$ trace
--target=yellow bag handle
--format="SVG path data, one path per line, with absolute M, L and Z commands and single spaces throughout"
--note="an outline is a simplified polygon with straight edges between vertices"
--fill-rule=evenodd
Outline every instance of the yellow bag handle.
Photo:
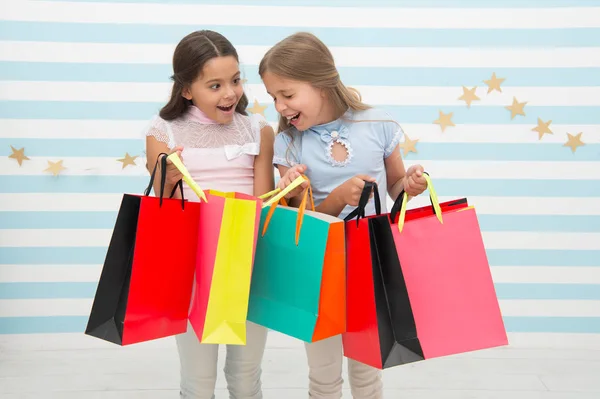
M 270 206 L 274 203 L 276 204 L 289 193 L 309 179 L 307 179 L 303 176 L 302 176 L 297 177 L 292 183 L 282 190 L 278 188 L 272 191 L 262 195 L 258 198 L 264 199 L 278 192 L 278 194 L 273 197 L 267 201 L 263 203 L 263 208 Z
M 273 190 L 264 194 L 259 196 L 258 198 L 262 200 L 263 200 L 272 196 L 280 192 L 282 190 L 279 188 L 277 188 Z
M 208 202 L 204 192 L 192 178 L 189 172 L 177 154 L 178 153 L 172 153 L 167 157 L 177 168 L 183 175 L 183 179 L 190 188 L 195 192 L 198 197 L 206 202 Z
M 315 211 L 314 199 L 309 179 L 304 176 L 300 176 L 278 195 L 270 200 L 266 206 L 270 206 L 270 209 L 266 217 L 262 232 L 262 236 L 264 236 L 278 204 L 280 204 L 287 206 L 287 202 L 284 197 L 289 192 L 300 185 L 305 181 L 309 183 L 307 188 L 303 191 L 302 200 L 298 208 L 298 214 L 296 223 L 295 240 L 297 246 L 299 242 L 300 233 L 307 204 L 309 198 L 310 200 L 310 210 Z M 271 193 L 267 193 L 266 195 Z
M 430 196 L 431 202 L 433 206 L 435 214 L 438 220 L 443 224 L 442 213 L 437 194 L 433 186 L 430 178 L 428 174 L 424 173 L 423 175 L 427 183 L 427 188 L 429 192 Z M 401 208 L 399 217 L 398 222 L 398 228 L 400 232 L 402 232 L 405 220 L 408 197 L 407 192 L 403 192 L 403 196 Z

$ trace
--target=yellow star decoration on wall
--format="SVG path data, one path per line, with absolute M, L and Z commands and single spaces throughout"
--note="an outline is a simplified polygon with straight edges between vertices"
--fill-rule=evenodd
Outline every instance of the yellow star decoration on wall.
M 537 131 L 539 136 L 539 140 L 541 140 L 544 134 L 553 134 L 552 130 L 548 127 L 552 122 L 552 120 L 546 121 L 548 122 L 543 122 L 541 118 L 538 117 L 538 123 L 537 127 L 533 128 L 532 131 Z
M 441 111 L 439 111 L 439 118 L 432 123 L 437 124 L 439 124 L 443 133 L 447 127 L 450 126 L 454 126 L 456 125 L 452 122 L 453 112 L 451 112 L 447 114 L 445 114 Z
M 248 80 L 246 79 L 241 79 L 241 84 L 246 84 Z
M 503 78 L 497 78 L 495 72 L 494 72 L 489 80 L 484 80 L 484 82 L 488 87 L 488 94 L 495 90 L 499 92 L 502 92 L 500 85 L 507 79 Z
M 136 165 L 135 161 L 138 156 L 130 156 L 126 151 L 125 157 L 117 160 L 118 162 L 122 162 L 122 169 L 123 169 L 129 165 L 136 166 Z
M 528 102 L 525 102 L 519 103 L 515 96 L 514 98 L 513 96 L 513 102 L 511 106 L 506 106 L 505 108 L 510 111 L 511 111 L 511 121 L 516 115 L 520 115 L 525 116 L 524 107 L 527 103 Z
M 399 148 L 402 149 L 404 157 L 408 152 L 412 152 L 417 153 L 416 147 L 416 143 L 420 140 L 419 139 L 411 140 L 407 134 L 404 134 L 404 140 L 403 142 L 399 144 Z
M 261 106 L 259 102 L 255 98 L 254 103 L 252 108 L 248 108 L 248 111 L 252 112 L 254 114 L 260 114 L 264 116 L 264 111 L 266 110 L 267 106 Z
M 23 161 L 25 160 L 29 160 L 31 159 L 26 156 L 25 157 L 24 150 L 26 149 L 22 148 L 17 150 L 16 148 L 11 145 L 12 154 L 11 154 L 7 157 L 14 159 L 18 162 L 19 166 L 22 166 Z
M 585 145 L 585 143 L 581 141 L 582 132 L 581 132 L 576 135 L 572 135 L 568 133 L 567 132 L 568 140 L 563 146 L 567 147 L 571 147 L 572 152 L 575 153 L 577 148 Z
M 44 172 L 49 172 L 53 174 L 54 176 L 58 176 L 62 171 L 66 169 L 63 165 L 63 160 L 59 160 L 58 162 L 47 161 L 48 163 L 48 168 L 44 170 L 46 171 Z
M 464 86 L 462 87 L 463 91 L 463 95 L 457 99 L 462 100 L 464 100 L 469 108 L 470 108 L 472 101 L 479 101 L 480 99 L 475 93 L 477 86 L 476 86 L 469 90 Z

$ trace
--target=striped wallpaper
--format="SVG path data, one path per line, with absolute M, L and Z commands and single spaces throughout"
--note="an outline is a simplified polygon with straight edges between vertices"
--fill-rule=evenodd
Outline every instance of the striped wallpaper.
M 267 107 L 263 114 L 274 123 L 277 115 L 257 73 L 257 66 L 266 49 L 287 35 L 303 29 L 315 33 L 331 47 L 344 82 L 360 90 L 366 102 L 384 107 L 401 123 L 418 151 L 405 154 L 406 165 L 418 162 L 426 166 L 442 200 L 466 196 L 477 208 L 506 326 L 512 337 L 571 339 L 575 337 L 600 338 L 600 0 L 292 0 L 282 1 L 260 0 L 126 0 L 82 1 L 2 1 L 0 26 L 0 334 L 83 332 L 122 193 L 141 193 L 147 182 L 140 131 L 169 95 L 170 61 L 175 44 L 188 32 L 206 27 L 225 34 L 238 48 L 250 101 Z M 479 97 L 468 106 L 461 98 L 464 86 Z M 504 80 L 498 90 L 489 91 L 486 83 L 493 75 Z M 510 116 L 513 100 L 524 104 L 524 115 Z M 451 114 L 452 125 L 443 129 L 434 121 Z M 135 166 L 122 167 L 125 155 L 137 156 Z M 546 124 L 553 133 L 540 134 L 533 128 Z M 569 134 L 584 145 L 568 147 Z M 56 177 L 50 172 L 64 167 Z M 425 204 L 420 198 L 413 205 Z

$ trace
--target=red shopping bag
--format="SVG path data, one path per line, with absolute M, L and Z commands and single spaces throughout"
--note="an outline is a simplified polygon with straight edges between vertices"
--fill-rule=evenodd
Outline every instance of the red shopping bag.
M 506 345 L 508 341 L 475 209 L 467 204 L 466 198 L 439 204 L 430 181 L 427 176 L 433 206 L 405 212 L 407 197 L 403 192 L 396 201 L 390 216 L 393 223 L 392 231 L 410 308 L 404 315 L 406 325 L 414 326 L 416 335 L 413 347 L 418 343 L 417 357 L 427 359 Z
M 342 336 L 344 356 L 380 369 L 393 366 L 406 357 L 412 358 L 411 342 L 412 335 L 402 335 L 403 313 L 410 307 L 407 302 L 397 253 L 395 248 L 389 214 L 381 214 L 381 207 L 378 189 L 374 183 L 366 182 L 357 208 L 347 216 L 345 226 L 346 236 L 347 282 L 346 311 L 347 327 Z M 376 214 L 365 218 L 364 211 L 372 191 L 374 195 Z M 398 342 L 405 342 L 404 347 Z
M 166 175 L 166 156 L 161 156 L 161 174 L 160 197 L 149 196 L 155 177 L 158 161 L 151 175 L 150 182 L 143 196 L 124 194 L 97 288 L 85 334 L 120 345 L 127 345 L 183 333 L 187 330 L 188 311 L 191 299 L 195 263 L 199 210 L 199 204 L 183 199 L 182 181 L 175 188 L 181 189 L 182 199 L 163 198 Z

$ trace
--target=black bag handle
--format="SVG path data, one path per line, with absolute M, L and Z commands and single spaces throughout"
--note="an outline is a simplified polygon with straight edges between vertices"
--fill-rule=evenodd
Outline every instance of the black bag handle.
M 166 178 L 167 158 L 168 154 L 164 153 L 160 153 L 157 158 L 157 160 L 150 177 L 150 180 L 148 185 L 144 192 L 144 196 L 149 196 L 153 186 L 156 174 L 157 169 L 160 161 L 160 178 L 159 201 L 159 206 L 163 207 L 162 206 L 164 193 L 164 189 L 166 185 Z M 180 189 L 181 197 L 181 201 L 182 209 L 185 209 L 185 204 L 183 188 L 183 182 L 181 178 L 175 185 L 172 190 L 170 194 L 169 198 L 173 198 L 174 195 L 178 187 Z
M 366 182 L 365 180 L 365 185 L 361 194 L 359 201 L 358 207 L 353 210 L 349 215 L 345 217 L 344 221 L 349 221 L 356 217 L 357 225 L 360 219 L 365 217 L 365 209 L 368 204 L 370 195 L 373 191 L 375 205 L 376 215 L 381 215 L 381 202 L 377 183 L 373 182 Z

